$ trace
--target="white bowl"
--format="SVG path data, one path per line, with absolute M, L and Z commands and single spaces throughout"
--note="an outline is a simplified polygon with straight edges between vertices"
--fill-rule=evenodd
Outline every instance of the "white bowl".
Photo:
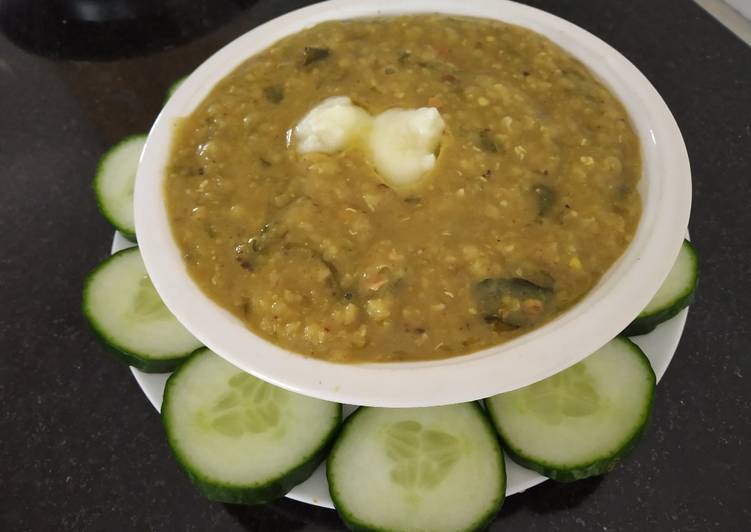
M 168 308 L 204 344 L 236 366 L 274 384 L 310 396 L 349 404 L 396 407 L 428 406 L 469 401 L 522 387 L 561 371 L 586 357 L 619 333 L 649 301 L 667 275 L 677 255 L 688 224 L 691 199 L 690 168 L 685 146 L 671 113 L 652 85 L 631 63 L 603 41 L 567 21 L 528 6 L 500 0 L 357 0 L 332 0 L 292 12 L 256 28 L 221 49 L 192 73 L 172 96 L 154 124 L 141 157 L 135 189 L 135 220 L 139 243 L 149 275 Z M 189 277 L 171 232 L 164 203 L 163 184 L 175 120 L 192 112 L 216 84 L 245 60 L 283 37 L 323 21 L 420 12 L 439 12 L 496 19 L 525 27 L 545 35 L 585 63 L 625 104 L 641 141 L 644 173 L 639 188 L 643 204 L 643 215 L 632 243 L 596 286 L 580 303 L 544 326 L 507 343 L 465 356 L 426 362 L 364 364 L 339 364 L 306 357 L 287 351 L 253 334 L 240 320 L 208 298 Z

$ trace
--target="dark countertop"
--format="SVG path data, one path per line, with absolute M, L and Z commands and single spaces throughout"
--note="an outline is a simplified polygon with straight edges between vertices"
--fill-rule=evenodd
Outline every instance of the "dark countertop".
M 76 26 L 74 41 L 66 40 L 66 29 L 75 22 L 51 8 L 65 3 L 0 2 L 0 112 L 2 177 L 0 181 L 0 424 L 0 530 L 323 530 L 343 528 L 334 512 L 286 500 L 258 507 L 232 507 L 205 501 L 178 468 L 168 451 L 159 418 L 125 367 L 104 352 L 84 322 L 79 309 L 83 276 L 108 254 L 113 231 L 98 214 L 90 186 L 98 157 L 107 147 L 128 134 L 146 131 L 162 105 L 166 87 L 224 44 L 262 22 L 306 3 L 297 1 L 239 1 L 194 2 L 189 16 L 146 12 L 142 24 L 110 27 L 103 33 Z M 641 442 L 620 467 L 607 476 L 568 485 L 549 482 L 508 499 L 492 530 L 751 530 L 751 408 L 751 356 L 751 313 L 745 297 L 751 286 L 751 49 L 689 0 L 599 2 L 578 0 L 542 0 L 531 3 L 565 18 L 598 35 L 623 53 L 651 80 L 674 113 L 685 138 L 693 169 L 694 189 L 691 234 L 701 254 L 702 275 L 698 294 L 677 354 L 657 390 L 653 418 Z M 39 53 L 27 52 L 5 36 Z

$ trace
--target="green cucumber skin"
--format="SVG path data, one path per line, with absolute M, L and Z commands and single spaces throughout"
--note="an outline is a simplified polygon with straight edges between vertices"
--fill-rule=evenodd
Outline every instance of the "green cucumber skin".
M 355 532 L 392 532 L 390 529 L 378 528 L 362 522 L 341 508 L 339 496 L 334 482 L 332 482 L 331 461 L 329 460 L 326 465 L 326 475 L 330 494 L 336 510 L 342 520 L 349 529 Z M 499 474 L 502 481 L 501 496 L 494 509 L 468 528 L 461 532 L 471 532 L 485 529 L 495 518 L 500 511 L 505 499 L 506 483 L 507 485 L 503 448 L 499 445 L 500 458 L 499 463 Z M 343 439 L 353 420 L 359 413 L 373 407 L 360 407 L 343 422 L 339 435 L 330 452 L 330 456 L 334 455 L 339 442 Z M 498 440 L 497 434 L 489 416 L 477 402 L 470 403 L 477 409 L 486 427 L 494 438 Z
M 169 427 L 170 410 L 172 406 L 170 392 L 181 372 L 189 366 L 191 362 L 205 352 L 208 348 L 200 348 L 168 378 L 165 387 L 161 412 L 161 416 L 168 443 L 180 467 L 207 498 L 216 502 L 251 505 L 265 503 L 283 497 L 296 486 L 306 480 L 325 459 L 341 427 L 342 415 L 342 406 L 338 405 L 338 420 L 330 434 L 312 454 L 306 457 L 293 469 L 286 474 L 261 486 L 237 486 L 222 484 L 207 478 L 194 471 L 179 451 Z
M 136 235 L 122 232 L 122 230 L 118 229 L 117 229 L 124 238 L 130 242 L 137 245 L 138 243 Z
M 507 455 L 515 462 L 523 467 L 535 471 L 548 478 L 563 483 L 568 483 L 591 477 L 605 474 L 613 470 L 621 460 L 623 456 L 629 452 L 636 444 L 638 440 L 643 433 L 647 423 L 645 422 L 641 428 L 635 432 L 632 438 L 611 457 L 598 460 L 586 465 L 578 466 L 574 469 L 567 470 L 555 468 L 554 466 L 534 461 L 524 456 L 512 448 L 511 446 L 504 442 L 504 449 Z
M 113 355 L 116 359 L 145 373 L 169 373 L 175 370 L 185 362 L 195 351 L 190 352 L 176 357 L 165 359 L 147 359 L 144 355 L 132 352 L 118 346 L 95 326 L 96 325 L 87 317 L 90 325 L 97 338 L 106 348 L 107 352 Z
M 177 79 L 173 82 L 170 85 L 167 89 L 164 100 L 165 105 L 172 96 L 182 83 L 186 80 L 188 76 L 187 75 Z
M 326 464 L 326 476 L 330 495 L 336 511 L 342 520 L 349 529 L 358 532 L 386 532 L 385 530 L 371 527 L 364 523 L 360 523 L 354 516 L 350 516 L 347 512 L 341 509 L 339 495 L 336 489 L 336 485 L 333 481 L 331 469 L 331 460 L 329 459 Z M 353 422 L 361 412 L 369 408 L 360 406 L 348 417 L 344 421 L 339 432 L 339 434 L 331 449 L 329 458 L 335 454 L 341 440 L 345 437 Z
M 102 216 L 118 231 L 127 239 L 132 242 L 136 243 L 136 233 L 129 228 L 125 228 L 114 220 L 110 215 L 100 198 L 99 185 L 99 180 L 111 152 L 121 145 L 132 140 L 141 139 L 146 139 L 147 134 L 134 134 L 126 137 L 108 149 L 100 159 L 97 165 L 93 186 L 95 196 L 98 208 Z
M 655 330 L 658 326 L 674 317 L 693 302 L 695 293 L 696 282 L 691 292 L 678 300 L 668 308 L 653 314 L 635 318 L 626 328 L 621 334 L 627 336 L 637 336 L 647 334 Z
M 694 267 L 694 277 L 693 282 L 688 291 L 672 304 L 651 314 L 637 316 L 624 330 L 621 334 L 627 336 L 635 336 L 647 334 L 653 331 L 657 326 L 674 317 L 693 302 L 696 289 L 698 285 L 699 271 L 699 265 L 698 254 L 695 247 L 688 240 L 684 240 L 683 246 L 686 246 L 690 252 Z
M 645 430 L 649 420 L 653 402 L 656 383 L 656 377 L 649 361 L 645 354 L 635 343 L 622 335 L 615 338 L 628 344 L 632 351 L 639 355 L 643 364 L 648 370 L 652 385 L 649 392 L 649 397 L 642 416 L 643 421 L 628 440 L 618 449 L 608 456 L 601 457 L 589 463 L 579 464 L 573 467 L 561 468 L 549 463 L 541 462 L 525 455 L 523 450 L 513 447 L 508 441 L 501 428 L 495 422 L 492 415 L 490 418 L 501 440 L 504 450 L 512 460 L 523 467 L 533 470 L 548 478 L 561 482 L 570 482 L 607 473 L 615 467 L 622 458 L 626 454 L 634 447 Z M 489 411 L 490 406 L 486 399 L 486 407 Z
M 107 258 L 96 267 L 85 277 L 82 301 L 82 313 L 100 342 L 106 347 L 108 352 L 113 355 L 119 360 L 141 371 L 148 373 L 169 373 L 178 367 L 194 353 L 203 347 L 171 358 L 156 359 L 151 358 L 146 354 L 131 351 L 121 346 L 101 330 L 87 304 L 87 294 L 94 275 L 111 261 L 122 254 L 138 252 L 137 246 L 121 250 Z

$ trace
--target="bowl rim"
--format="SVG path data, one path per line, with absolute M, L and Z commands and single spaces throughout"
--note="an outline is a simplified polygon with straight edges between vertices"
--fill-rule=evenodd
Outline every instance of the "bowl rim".
M 688 225 L 691 202 L 691 179 L 688 155 L 679 128 L 664 101 L 643 74 L 620 53 L 595 36 L 565 20 L 535 8 L 505 0 L 358 0 L 330 0 L 287 13 L 247 32 L 212 55 L 183 82 L 164 107 L 150 131 L 139 163 L 134 194 L 136 231 L 144 262 L 154 285 L 167 307 L 201 342 L 234 365 L 273 384 L 312 397 L 349 404 L 389 407 L 423 407 L 477 400 L 536 382 L 577 363 L 613 338 L 644 308 L 670 271 Z M 163 199 L 163 181 L 175 120 L 195 110 L 215 84 L 245 60 L 285 36 L 324 21 L 413 13 L 438 13 L 492 18 L 539 32 L 582 61 L 623 103 L 641 142 L 643 173 L 639 186 L 643 204 L 642 216 L 633 241 L 597 284 L 580 302 L 542 327 L 506 343 L 463 356 L 431 361 L 354 364 L 341 364 L 308 357 L 285 350 L 254 334 L 237 318 L 208 298 L 190 278 L 171 232 Z

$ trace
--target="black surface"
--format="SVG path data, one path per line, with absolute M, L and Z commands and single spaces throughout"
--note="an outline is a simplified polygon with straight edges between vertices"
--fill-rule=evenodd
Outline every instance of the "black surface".
M 7 38 L 21 48 L 43 56 L 55 59 L 103 60 L 141 55 L 186 42 L 206 33 L 241 13 L 244 6 L 252 4 L 254 0 L 161 0 L 157 2 L 150 0 L 4 0 L 0 5 L 0 27 Z
M 83 321 L 79 308 L 83 275 L 107 255 L 113 232 L 97 212 L 90 185 L 97 159 L 104 149 L 125 135 L 146 131 L 160 108 L 166 87 L 224 44 L 258 24 L 304 3 L 293 1 L 262 1 L 242 10 L 220 28 L 186 44 L 126 60 L 98 62 L 52 60 L 24 51 L 0 35 L 0 184 L 0 530 L 325 530 L 342 528 L 334 512 L 285 500 L 259 507 L 228 507 L 203 500 L 174 463 L 165 443 L 159 419 L 124 366 L 105 353 Z M 747 297 L 751 287 L 751 49 L 688 0 L 600 2 L 546 0 L 533 3 L 592 31 L 623 53 L 651 80 L 674 113 L 684 135 L 692 163 L 694 191 L 691 232 L 701 256 L 702 279 L 679 351 L 657 391 L 653 419 L 642 441 L 619 468 L 605 477 L 564 486 L 549 482 L 508 500 L 492 530 L 751 530 L 750 362 L 751 322 Z M 135 45 L 124 32 L 122 46 L 130 51 Z

